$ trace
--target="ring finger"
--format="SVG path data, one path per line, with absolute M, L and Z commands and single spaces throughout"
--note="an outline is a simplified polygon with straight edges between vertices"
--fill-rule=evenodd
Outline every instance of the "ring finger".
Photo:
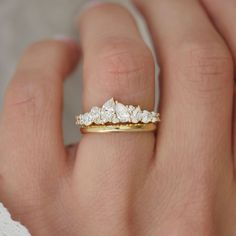
M 84 110 L 87 111 L 93 106 L 100 106 L 108 99 L 112 97 L 125 104 L 130 104 L 139 105 L 145 109 L 152 110 L 154 106 L 154 64 L 152 56 L 149 50 L 141 37 L 133 18 L 123 7 L 112 4 L 102 4 L 92 8 L 87 9 L 82 15 L 80 19 L 79 26 L 82 48 L 84 55 L 84 64 L 83 66 L 84 78 L 83 98 Z M 102 204 L 106 202 L 106 206 L 112 206 L 114 210 L 127 215 L 124 210 L 131 192 L 133 193 L 143 179 L 154 149 L 155 137 L 153 133 L 121 133 L 119 134 L 86 134 L 81 141 L 78 151 L 75 175 L 76 175 L 76 184 L 80 186 L 80 198 L 84 205 L 91 203 L 90 198 L 94 198 L 95 193 L 99 195 L 99 201 L 91 201 L 95 204 Z M 111 213 L 111 209 L 105 209 L 102 214 L 102 218 Z M 92 206 L 93 211 L 90 216 L 94 223 L 93 212 L 100 212 L 95 210 L 97 206 Z M 112 204 L 107 204 L 108 199 L 106 194 L 115 195 L 108 197 Z M 92 189 L 92 193 L 88 196 L 88 191 Z M 89 175 L 89 179 L 85 177 Z

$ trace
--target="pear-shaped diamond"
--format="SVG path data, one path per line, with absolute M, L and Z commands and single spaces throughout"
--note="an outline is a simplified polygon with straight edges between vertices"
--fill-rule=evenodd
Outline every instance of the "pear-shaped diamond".
M 136 107 L 133 111 L 131 115 L 131 120 L 133 123 L 137 123 L 141 121 L 142 119 L 141 115 L 142 117 L 142 112 L 140 107 L 138 107 L 140 106 Z
M 111 122 L 113 117 L 115 113 L 115 106 L 116 106 L 115 102 L 113 98 L 112 98 L 107 101 L 106 101 L 102 107 L 100 115 L 101 117 L 101 123 L 104 124 L 108 122 Z
M 115 103 L 113 98 L 110 99 L 104 103 L 103 107 L 102 108 L 103 110 L 108 111 L 114 113 L 115 111 Z
M 124 122 L 129 122 L 130 120 L 130 115 L 128 111 L 128 108 L 124 105 L 118 102 L 116 104 L 116 113 L 117 117 L 120 121 L 121 122 L 126 123 Z

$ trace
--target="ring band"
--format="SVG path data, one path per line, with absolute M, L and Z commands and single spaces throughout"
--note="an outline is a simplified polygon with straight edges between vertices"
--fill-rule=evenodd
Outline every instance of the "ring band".
M 140 106 L 125 105 L 111 98 L 103 104 L 104 105 L 100 108 L 96 106 L 92 108 L 89 112 L 76 116 L 76 125 L 81 126 L 81 133 L 96 133 L 119 132 L 144 132 L 155 131 L 157 124 L 160 120 L 159 113 L 152 111 L 150 112 L 146 110 L 141 110 Z
M 157 127 L 156 124 L 150 123 L 146 124 L 142 124 L 141 123 L 137 124 L 129 124 L 107 125 L 106 126 L 102 125 L 94 125 L 86 127 L 81 127 L 80 129 L 82 134 L 91 133 L 104 133 L 123 132 L 146 132 L 155 131 Z

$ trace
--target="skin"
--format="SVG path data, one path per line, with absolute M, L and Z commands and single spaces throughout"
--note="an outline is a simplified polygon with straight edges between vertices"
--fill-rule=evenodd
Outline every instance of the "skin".
M 112 97 L 126 104 L 138 104 L 143 108 L 150 110 L 154 109 L 155 96 L 154 63 L 151 53 L 141 38 L 134 20 L 128 11 L 120 6 L 112 4 L 103 4 L 88 8 L 81 16 L 78 25 L 81 37 L 81 50 L 72 42 L 49 40 L 33 44 L 24 54 L 6 93 L 0 124 L 0 199 L 8 207 L 14 218 L 25 224 L 33 235 L 63 235 L 102 236 L 106 235 L 139 236 L 196 236 L 236 236 L 236 184 L 235 180 L 234 81 L 234 57 L 236 53 L 236 29 L 233 25 L 236 17 L 233 10 L 236 6 L 235 1 L 185 0 L 149 0 L 145 1 L 138 0 L 134 1 L 146 20 L 152 36 L 161 70 L 160 81 L 160 111 L 162 121 L 159 126 L 157 133 L 91 134 L 84 135 L 78 146 L 64 147 L 61 124 L 62 92 L 63 81 L 74 69 L 83 52 L 83 104 L 85 112 L 95 105 L 101 106 L 106 99 Z

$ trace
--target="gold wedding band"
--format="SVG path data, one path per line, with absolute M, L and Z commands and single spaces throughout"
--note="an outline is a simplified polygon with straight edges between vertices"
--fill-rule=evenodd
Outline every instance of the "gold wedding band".
M 141 110 L 140 106 L 125 105 L 111 98 L 103 104 L 101 108 L 96 106 L 92 108 L 89 112 L 76 116 L 76 125 L 81 126 L 81 133 L 97 133 L 120 132 L 146 132 L 155 131 L 157 127 L 157 123 L 161 120 L 159 114 L 153 111 L 150 112 L 146 110 Z
M 156 124 L 151 123 L 145 124 L 139 123 L 137 124 L 129 124 L 105 125 L 93 125 L 86 127 L 81 127 L 80 129 L 82 134 L 91 133 L 104 133 L 123 132 L 146 132 L 155 131 L 156 129 Z

